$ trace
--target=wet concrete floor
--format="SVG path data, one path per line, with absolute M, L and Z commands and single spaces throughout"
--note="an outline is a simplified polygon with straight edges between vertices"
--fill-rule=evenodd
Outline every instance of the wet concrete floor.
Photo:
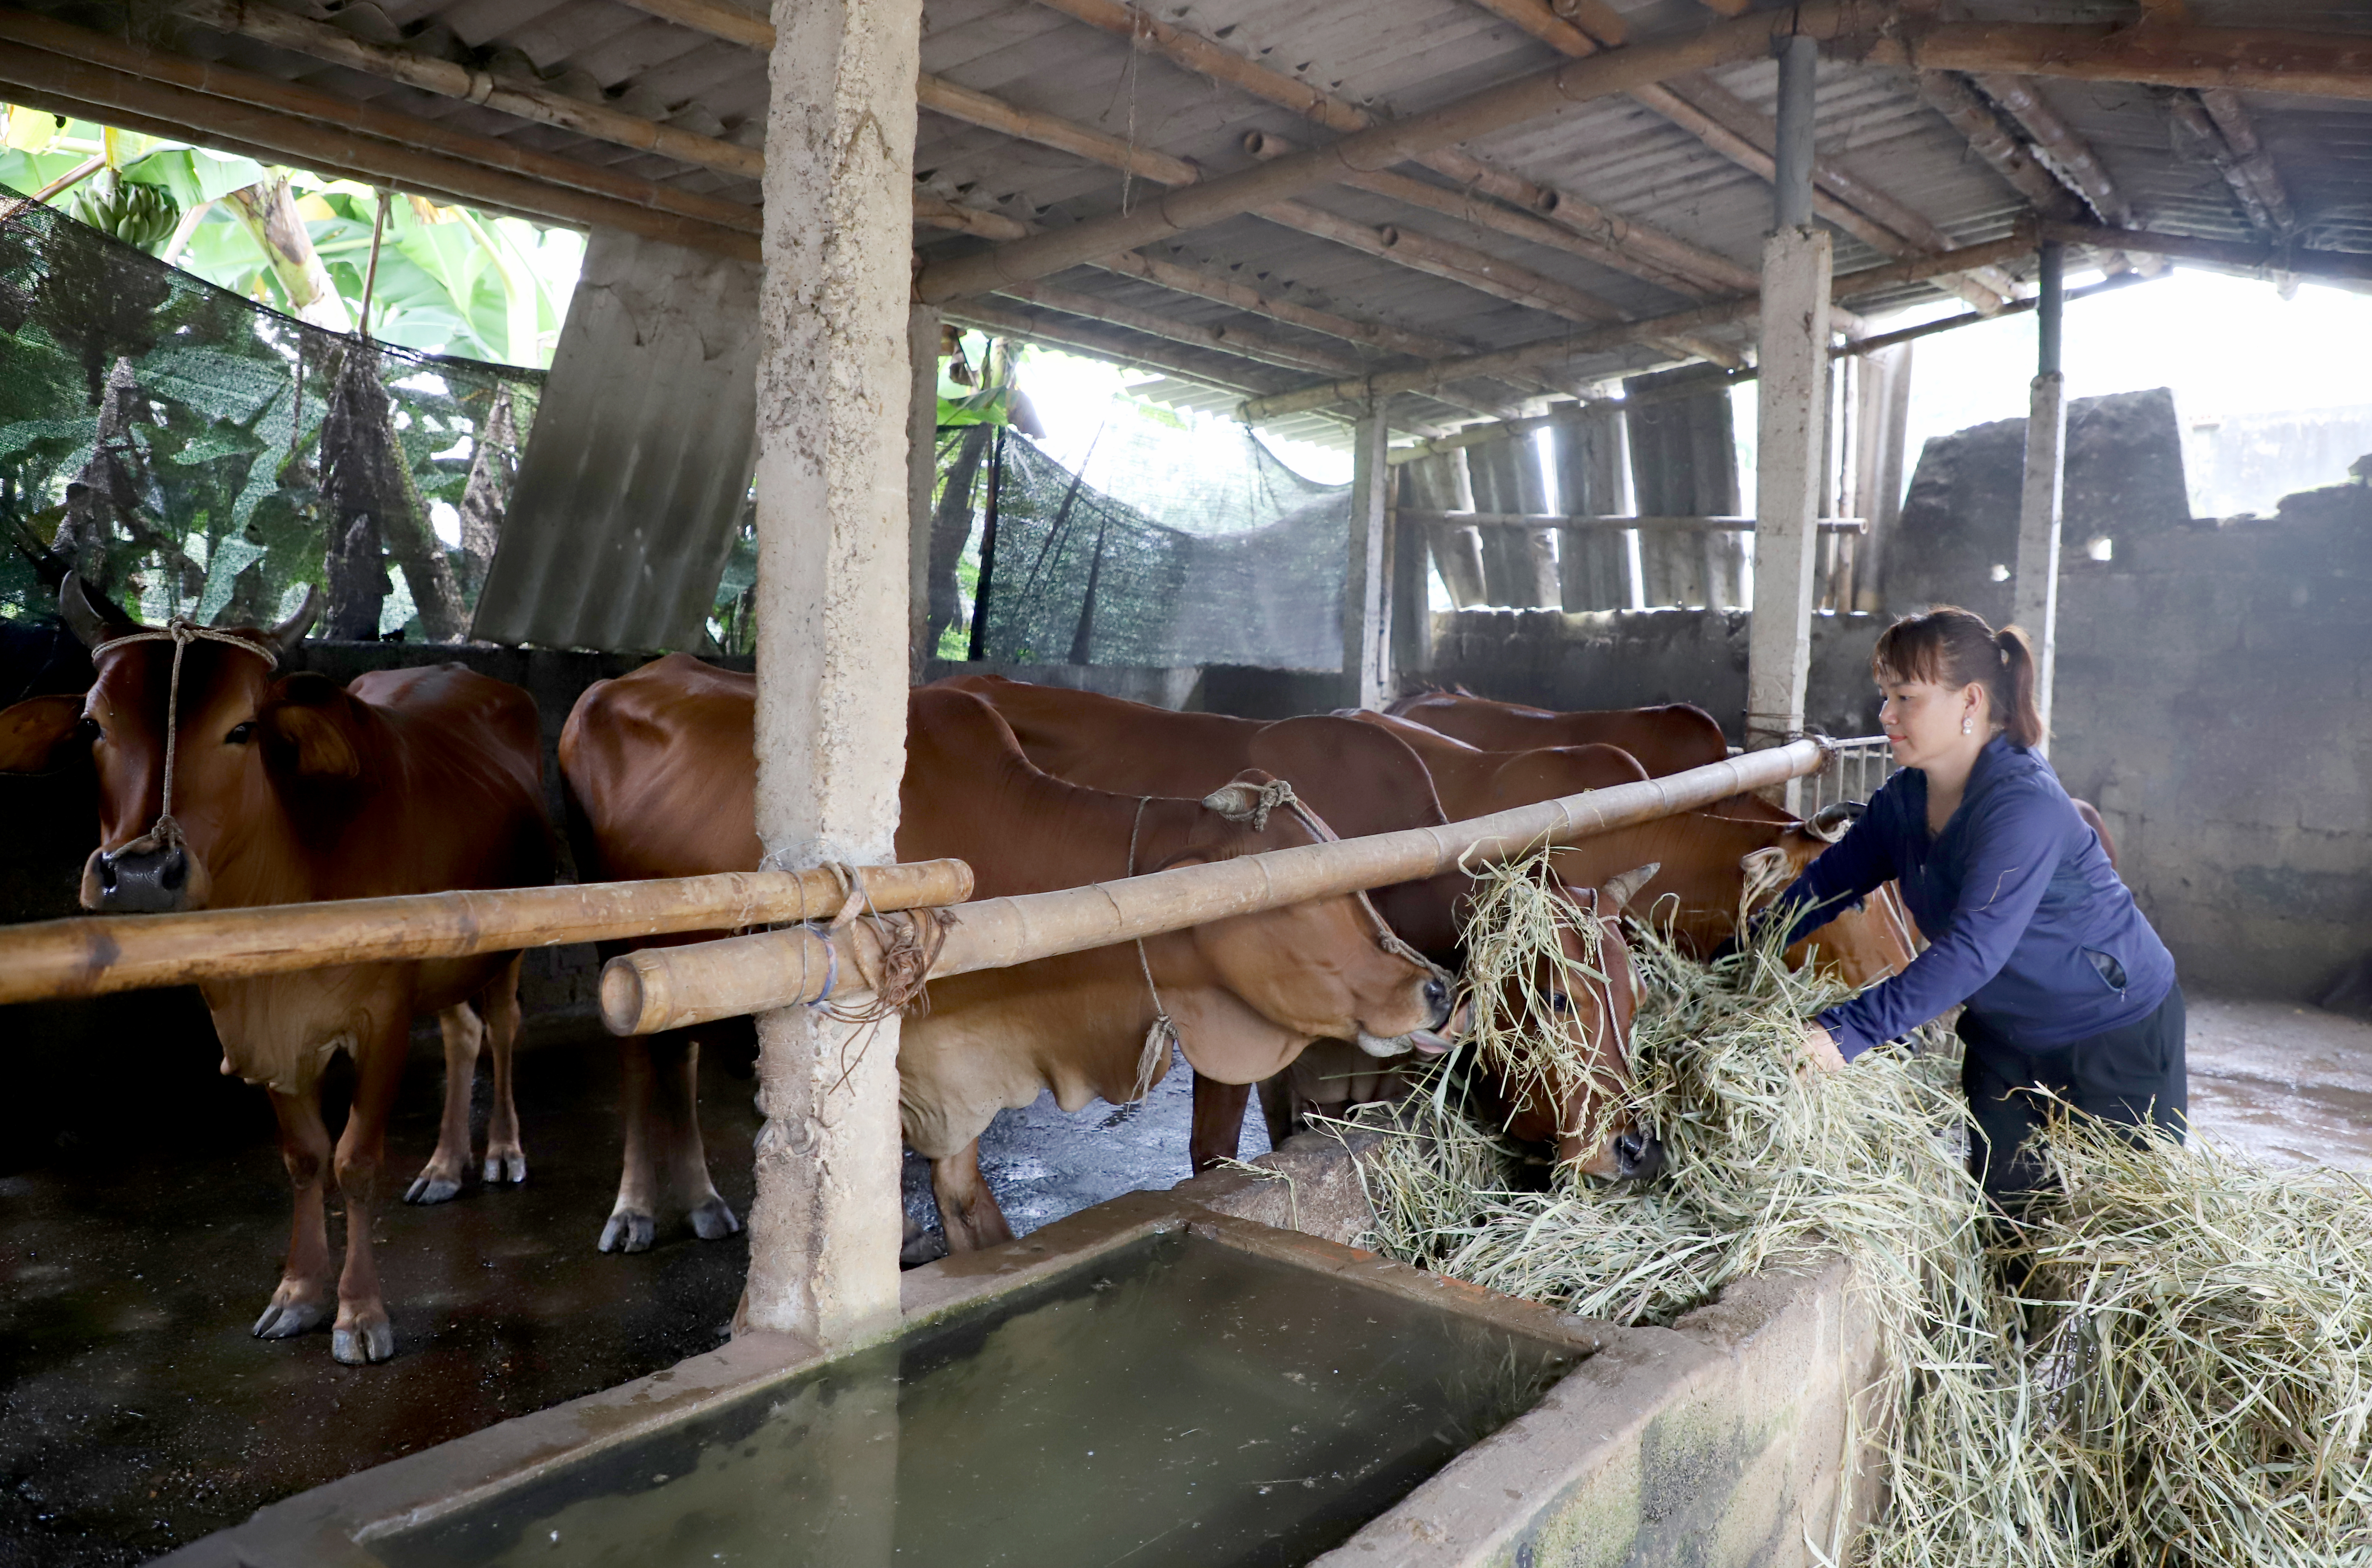
M 523 1052 L 517 1092 L 531 1179 L 517 1190 L 486 1191 L 473 1180 L 454 1202 L 426 1209 L 396 1203 L 375 1228 L 398 1357 L 376 1368 L 339 1366 L 324 1332 L 263 1342 L 248 1331 L 275 1283 L 289 1228 L 289 1192 L 261 1092 L 198 1078 L 185 1086 L 200 1114 L 145 1119 L 133 1136 L 66 1135 L 0 1179 L 0 1567 L 135 1563 L 241 1519 L 264 1504 L 405 1454 L 669 1365 L 722 1342 L 748 1259 L 744 1237 L 703 1244 L 684 1229 L 641 1256 L 601 1256 L 594 1247 L 614 1195 L 620 1148 L 614 1053 L 599 1036 Z M 1166 1188 L 1185 1178 L 1191 1074 L 1179 1071 L 1142 1108 L 1064 1113 L 1049 1101 L 1002 1116 L 983 1144 L 983 1169 L 1018 1232 L 1134 1188 Z M 747 1063 L 723 1052 L 703 1062 L 703 1126 L 718 1189 L 746 1218 L 756 1116 Z M 399 1192 L 434 1146 L 442 1068 L 417 1051 L 389 1142 Z M 926 1165 L 908 1157 L 909 1208 L 928 1218 Z M 1255 1113 L 1244 1153 L 1266 1149 Z
M 2201 1137 L 2268 1164 L 2315 1164 L 2372 1171 L 2372 1023 L 2305 1005 L 2278 1001 L 2202 998 L 2190 1001 L 2188 1028 L 2191 1109 L 2193 1128 Z

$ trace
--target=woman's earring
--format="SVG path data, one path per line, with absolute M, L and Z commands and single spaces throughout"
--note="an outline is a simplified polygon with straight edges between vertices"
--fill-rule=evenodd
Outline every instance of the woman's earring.
M 1965 715 L 1959 731 L 1965 736 L 1973 734 L 1973 724 L 1972 715 Z

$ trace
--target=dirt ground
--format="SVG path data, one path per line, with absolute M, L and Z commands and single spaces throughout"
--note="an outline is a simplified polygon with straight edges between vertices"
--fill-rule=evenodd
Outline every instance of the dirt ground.
M 593 1248 L 614 1193 L 619 1147 L 614 1053 L 598 1039 L 528 1051 L 520 1060 L 520 1108 L 531 1179 L 516 1191 L 469 1188 L 451 1204 L 393 1208 L 378 1229 L 399 1355 L 383 1367 L 345 1368 L 331 1360 L 326 1334 L 258 1342 L 248 1332 L 274 1282 L 289 1224 L 286 1182 L 259 1101 L 250 1117 L 200 1116 L 144 1125 L 136 1138 L 72 1137 L 0 1181 L 0 1567 L 135 1563 L 227 1524 L 280 1497 L 499 1421 L 648 1373 L 715 1346 L 726 1332 L 747 1258 L 742 1238 L 703 1244 L 682 1231 L 644 1255 L 601 1257 Z M 2372 1167 L 2372 1025 L 2285 1004 L 2197 999 L 2191 1005 L 2192 1118 L 2200 1133 L 2263 1160 Z M 1001 1116 L 983 1143 L 983 1169 L 1017 1232 L 1133 1189 L 1168 1187 L 1185 1177 L 1192 1074 L 1178 1070 L 1141 1107 L 1063 1112 L 1047 1100 Z M 715 1055 L 703 1063 L 703 1124 L 717 1185 L 745 1215 L 755 1118 L 747 1062 Z M 424 1061 L 410 1075 L 390 1146 L 405 1177 L 433 1146 L 440 1073 Z M 907 1210 L 928 1222 L 927 1166 L 908 1156 Z M 1244 1131 L 1245 1158 L 1267 1147 L 1256 1108 Z

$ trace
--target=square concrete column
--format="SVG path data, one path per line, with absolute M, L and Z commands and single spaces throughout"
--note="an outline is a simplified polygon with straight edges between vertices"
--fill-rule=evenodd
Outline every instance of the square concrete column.
M 1782 229 L 1766 239 L 1763 255 L 1759 383 L 1754 592 L 1750 636 L 1745 745 L 1750 749 L 1780 744 L 1803 730 L 1820 494 L 1825 465 L 1824 426 L 1832 248 L 1827 232 L 1805 226 Z
M 904 751 L 908 610 L 911 198 L 921 0 L 784 0 L 773 9 L 778 36 L 771 63 L 758 373 L 756 824 L 770 865 L 892 861 Z M 760 1018 L 760 1073 L 767 1120 L 758 1140 L 744 1323 L 843 1349 L 896 1327 L 901 1226 L 896 1019 L 855 1028 L 799 1007 Z
M 911 649 L 910 681 L 920 683 L 936 649 L 928 645 L 928 580 L 936 470 L 936 407 L 941 317 L 934 307 L 910 305 L 907 349 L 912 379 L 908 424 L 907 467 L 909 517 L 908 633 Z
M 2064 251 L 2058 244 L 2041 247 L 2038 304 L 2038 373 L 2031 384 L 2029 415 L 2025 448 L 2019 530 L 2013 596 L 2013 621 L 2026 631 L 2035 649 L 2036 701 L 2045 734 L 2040 749 L 2048 750 L 2054 677 L 2056 615 L 2062 547 L 2064 481 L 2066 436 L 2066 403 L 2061 356 L 2064 302 Z
M 1342 625 L 1344 704 L 1378 710 L 1389 697 L 1389 588 L 1387 517 L 1392 472 L 1387 463 L 1388 434 L 1382 400 L 1372 401 L 1356 425 Z

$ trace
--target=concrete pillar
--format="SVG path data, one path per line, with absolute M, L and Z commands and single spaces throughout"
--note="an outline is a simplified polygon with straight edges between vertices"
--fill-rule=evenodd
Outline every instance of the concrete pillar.
M 892 861 L 904 747 L 908 568 L 909 261 L 920 0 L 783 0 L 773 12 L 779 37 L 771 60 L 758 379 L 756 823 L 770 865 Z M 744 1320 L 752 1329 L 796 1333 L 834 1350 L 862 1342 L 897 1325 L 901 1228 L 896 1019 L 854 1028 L 800 1007 L 760 1018 L 760 1077 L 768 1121 L 759 1136 Z
M 1342 618 L 1344 704 L 1378 710 L 1389 697 L 1389 555 L 1387 552 L 1387 515 L 1392 473 L 1387 462 L 1388 440 L 1384 401 L 1371 402 L 1355 428 L 1355 447 Z
M 1809 123 L 1815 49 L 1810 39 L 1794 38 L 1782 52 L 1776 230 L 1765 242 L 1762 274 L 1754 601 L 1750 634 L 1745 744 L 1752 749 L 1782 743 L 1803 727 L 1819 505 L 1825 468 L 1824 424 L 1832 257 L 1830 236 L 1810 225 Z
M 929 306 L 909 307 L 907 349 L 912 381 L 909 399 L 907 467 L 909 533 L 908 567 L 910 680 L 920 683 L 926 665 L 936 653 L 928 636 L 930 552 L 936 470 L 936 416 L 940 312 Z
M 2047 750 L 2052 711 L 2055 655 L 2055 627 L 2062 539 L 2066 407 L 2060 355 L 2064 306 L 2064 251 L 2059 244 L 2042 246 L 2037 316 L 2039 330 L 2038 373 L 2031 383 L 2012 616 L 2033 641 L 2037 666 L 2037 701 L 2045 732 L 2042 749 Z

